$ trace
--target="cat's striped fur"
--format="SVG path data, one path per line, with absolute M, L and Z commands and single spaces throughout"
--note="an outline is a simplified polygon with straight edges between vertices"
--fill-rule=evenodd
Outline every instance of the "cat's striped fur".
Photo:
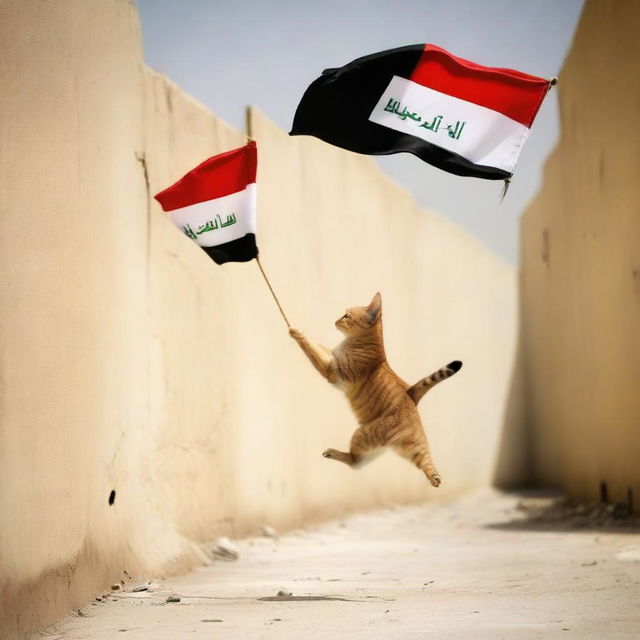
M 363 464 L 389 447 L 423 471 L 434 487 L 440 486 L 441 479 L 432 461 L 428 442 L 416 406 L 424 394 L 435 385 L 457 372 L 462 366 L 461 361 L 454 361 L 410 387 L 392 370 L 387 362 L 383 342 L 381 311 L 381 296 L 377 292 L 369 306 L 352 308 L 336 321 L 336 327 L 345 334 L 345 339 L 332 351 L 309 342 L 302 333 L 291 327 L 290 332 L 314 366 L 328 381 L 342 389 L 346 394 L 360 426 L 352 435 L 349 453 L 329 448 L 323 453 L 325 457 L 340 461 L 353 467 Z
M 408 389 L 407 392 L 416 405 L 426 392 L 439 383 L 455 374 L 462 366 L 462 361 L 454 361 L 441 368 L 429 376 L 426 377 L 421 380 Z

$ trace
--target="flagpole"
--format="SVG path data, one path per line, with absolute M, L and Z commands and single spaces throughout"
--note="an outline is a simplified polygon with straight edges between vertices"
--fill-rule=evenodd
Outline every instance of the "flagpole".
M 252 130 L 251 121 L 252 123 L 251 106 L 249 105 L 245 107 L 245 125 L 246 135 L 248 142 L 253 140 L 252 134 Z
M 263 268 L 258 255 L 257 254 L 255 259 L 262 275 L 271 293 L 286 324 L 290 328 L 291 326 L 274 291 L 268 278 Z M 253 140 L 252 133 L 252 127 L 251 125 L 252 121 L 251 106 L 247 106 L 245 110 L 245 120 L 246 134 L 249 142 Z
M 258 256 L 255 257 L 256 261 L 264 279 L 277 305 L 280 312 L 288 327 L 290 328 L 291 326 L 285 314 L 275 293 L 265 272 L 262 266 Z

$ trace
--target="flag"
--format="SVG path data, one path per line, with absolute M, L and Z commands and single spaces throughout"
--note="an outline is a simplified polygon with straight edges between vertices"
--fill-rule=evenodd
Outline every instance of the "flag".
M 340 68 L 326 70 L 307 89 L 297 109 L 290 135 L 312 135 L 334 145 L 363 154 L 381 155 L 405 152 L 412 153 L 428 163 L 453 174 L 490 179 L 506 179 L 510 177 L 534 119 L 552 81 L 509 69 L 486 67 L 455 56 L 437 46 L 428 44 L 407 46 L 362 57 Z
M 230 261 L 245 262 L 257 257 L 258 251 L 255 238 L 256 226 L 256 187 L 257 149 L 255 141 L 250 141 L 247 145 L 209 158 L 186 174 L 174 184 L 154 196 L 173 224 L 194 241 L 219 265 Z

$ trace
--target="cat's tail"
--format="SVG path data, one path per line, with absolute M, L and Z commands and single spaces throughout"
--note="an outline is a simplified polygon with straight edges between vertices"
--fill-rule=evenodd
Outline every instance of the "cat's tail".
M 460 370 L 463 362 L 456 360 L 441 368 L 429 376 L 422 379 L 407 390 L 408 394 L 416 405 L 423 396 L 428 391 L 440 382 L 450 377 Z

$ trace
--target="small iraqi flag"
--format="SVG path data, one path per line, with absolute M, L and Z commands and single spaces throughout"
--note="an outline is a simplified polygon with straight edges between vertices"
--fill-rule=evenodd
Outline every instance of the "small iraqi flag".
M 336 146 L 364 154 L 381 155 L 408 152 L 437 167 L 453 174 L 498 180 L 510 178 L 533 121 L 550 86 L 555 82 L 509 69 L 487 67 L 459 58 L 432 44 L 408 46 L 385 51 L 360 58 L 340 68 L 327 70 L 308 87 L 297 109 L 290 135 L 312 135 Z
M 218 265 L 231 261 L 244 262 L 257 258 L 258 252 L 255 238 L 256 228 L 256 189 L 257 149 L 255 141 L 250 141 L 247 145 L 209 158 L 192 170 L 171 186 L 154 196 L 173 223 L 200 246 Z

